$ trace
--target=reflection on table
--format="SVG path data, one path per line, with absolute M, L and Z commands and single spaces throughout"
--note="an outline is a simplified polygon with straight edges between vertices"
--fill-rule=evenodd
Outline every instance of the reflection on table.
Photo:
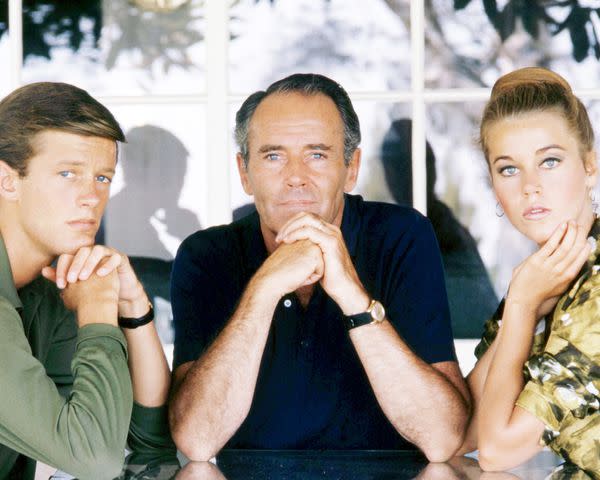
M 277 450 L 225 450 L 218 455 L 216 463 L 206 462 L 189 462 L 184 458 L 169 454 L 158 456 L 129 456 L 119 480 L 149 479 L 162 480 L 233 480 L 244 479 L 327 480 L 331 479 L 410 480 L 592 480 L 585 473 L 575 467 L 562 464 L 563 460 L 549 451 L 543 451 L 528 462 L 507 472 L 484 472 L 480 469 L 476 458 L 456 457 L 445 463 L 429 463 L 419 452 L 387 451 L 317 451 Z M 51 479 L 69 479 L 74 477 L 58 474 Z
M 563 461 L 551 452 L 543 452 L 526 464 L 510 472 L 494 473 L 482 472 L 475 458 L 457 457 L 446 463 L 440 464 L 429 463 L 424 456 L 417 452 L 381 451 L 253 451 L 225 450 L 217 458 L 218 469 L 207 469 L 198 476 L 188 475 L 187 471 L 193 472 L 197 467 L 192 463 L 185 465 L 176 479 L 206 478 L 208 480 L 223 480 L 279 478 L 304 480 L 321 479 L 392 479 L 446 480 L 473 479 L 500 480 L 508 479 L 543 480 Z

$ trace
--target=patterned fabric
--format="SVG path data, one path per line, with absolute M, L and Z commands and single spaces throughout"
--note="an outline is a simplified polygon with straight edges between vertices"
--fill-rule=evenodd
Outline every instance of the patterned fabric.
M 600 274 L 600 241 L 600 220 L 596 220 L 590 235 L 597 245 L 579 275 L 566 293 L 561 298 L 550 315 L 540 320 L 536 329 L 531 354 L 524 367 L 525 387 L 515 403 L 541 420 L 546 426 L 541 442 L 573 464 L 581 468 L 593 479 L 600 480 Z M 502 302 L 493 317 L 487 321 L 482 339 L 475 351 L 477 358 L 481 357 L 494 340 L 500 327 L 504 302 Z

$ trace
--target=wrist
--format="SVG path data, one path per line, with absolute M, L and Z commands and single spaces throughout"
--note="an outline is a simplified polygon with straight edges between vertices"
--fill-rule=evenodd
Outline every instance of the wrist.
M 118 326 L 118 308 L 116 300 L 111 301 L 107 300 L 100 300 L 93 302 L 87 302 L 77 307 L 76 312 L 77 323 L 80 328 L 86 325 L 96 323 L 105 324 L 109 324 L 114 326 Z
M 518 312 L 522 314 L 530 314 L 535 315 L 541 303 L 536 301 L 531 298 L 524 298 L 514 297 L 509 294 L 505 300 L 505 311 L 508 309 Z
M 271 304 L 276 305 L 283 296 L 290 292 L 283 291 L 271 282 L 268 277 L 261 275 L 255 275 L 249 282 L 245 293 L 266 304 Z
M 365 312 L 368 308 L 371 302 L 371 298 L 364 289 L 360 288 L 355 292 L 347 295 L 339 299 L 334 299 L 342 311 L 345 316 L 349 316 L 359 314 Z
M 120 317 L 137 318 L 145 315 L 148 311 L 150 301 L 140 282 L 138 281 L 136 286 L 131 295 L 126 298 L 119 298 L 118 307 L 118 314 Z

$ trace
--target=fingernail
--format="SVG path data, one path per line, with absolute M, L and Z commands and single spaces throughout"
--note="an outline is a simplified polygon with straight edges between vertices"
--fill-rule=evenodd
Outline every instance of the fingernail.
M 98 275 L 101 276 L 105 275 L 107 272 L 108 271 L 104 268 L 100 268 L 97 272 Z
M 63 289 L 65 288 L 65 283 L 63 279 L 61 279 L 57 281 L 57 284 L 58 288 Z
M 77 279 L 74 273 L 69 273 L 67 278 L 69 282 L 74 283 Z

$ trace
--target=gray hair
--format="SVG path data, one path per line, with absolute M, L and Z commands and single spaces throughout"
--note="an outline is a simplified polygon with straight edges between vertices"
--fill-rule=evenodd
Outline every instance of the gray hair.
M 361 137 L 359 120 L 348 95 L 341 85 L 323 75 L 315 74 L 293 74 L 270 85 L 266 91 L 258 91 L 250 95 L 244 102 L 236 114 L 235 137 L 246 168 L 249 161 L 248 133 L 251 119 L 259 104 L 268 96 L 273 94 L 298 92 L 307 95 L 323 94 L 330 98 L 336 106 L 341 117 L 344 127 L 344 162 L 348 166 L 354 153 L 361 141 Z

